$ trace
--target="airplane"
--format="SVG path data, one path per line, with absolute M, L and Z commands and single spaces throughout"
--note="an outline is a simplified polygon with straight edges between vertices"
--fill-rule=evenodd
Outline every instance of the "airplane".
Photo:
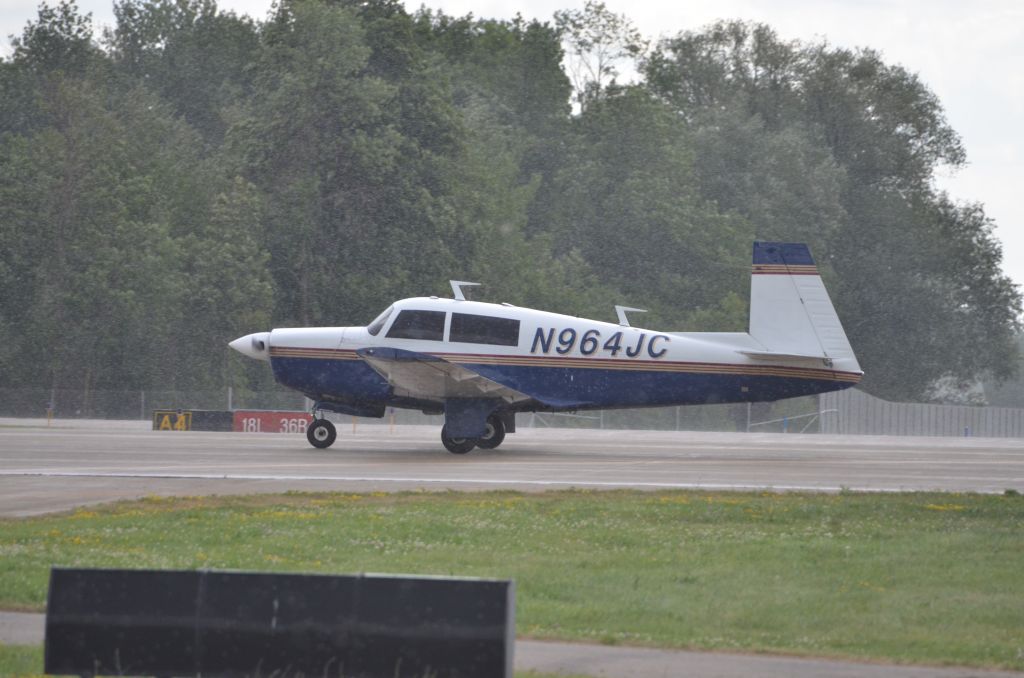
M 445 415 L 440 440 L 448 451 L 462 455 L 476 448 L 495 449 L 515 430 L 515 414 L 520 413 L 769 401 L 845 389 L 859 382 L 863 374 L 806 243 L 757 242 L 753 244 L 749 332 L 662 332 L 631 326 L 626 313 L 644 310 L 616 305 L 617 324 L 514 306 L 466 300 L 463 287 L 478 284 L 451 280 L 454 298 L 420 297 L 396 301 L 367 326 L 286 328 L 248 334 L 229 343 L 232 348 L 252 358 L 270 362 L 276 381 L 311 398 L 313 420 L 307 429 L 307 440 L 318 449 L 333 445 L 337 431 L 323 412 L 381 418 L 389 406 Z

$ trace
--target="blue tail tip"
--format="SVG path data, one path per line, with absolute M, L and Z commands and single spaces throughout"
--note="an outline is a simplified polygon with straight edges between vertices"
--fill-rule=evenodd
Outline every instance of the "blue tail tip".
M 753 264 L 815 265 L 812 257 L 808 246 L 804 243 L 764 242 L 755 241 L 753 245 Z

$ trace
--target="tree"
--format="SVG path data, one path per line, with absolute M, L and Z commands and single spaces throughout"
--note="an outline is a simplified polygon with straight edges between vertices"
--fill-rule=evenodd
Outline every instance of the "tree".
M 587 0 L 582 10 L 561 10 L 554 13 L 556 25 L 562 32 L 568 48 L 567 62 L 570 76 L 574 87 L 574 97 L 581 110 L 585 110 L 592 102 L 600 98 L 608 87 L 616 85 L 616 79 L 619 75 L 619 63 L 626 59 L 638 60 L 647 49 L 647 42 L 627 17 L 611 12 L 602 1 Z
M 482 119 L 481 110 L 497 124 L 516 131 L 513 136 L 521 141 L 521 180 L 530 181 L 534 173 L 548 171 L 553 164 L 550 150 L 554 141 L 564 134 L 570 110 L 568 101 L 572 87 L 560 66 L 563 54 L 558 30 L 547 24 L 534 21 L 527 22 L 518 17 L 512 21 L 476 20 L 471 17 L 455 18 L 422 9 L 417 16 L 417 35 L 426 50 L 440 55 L 447 61 L 452 87 L 452 99 L 455 106 L 475 119 Z
M 802 56 L 801 46 L 794 42 L 782 42 L 769 26 L 738 21 L 714 23 L 701 32 L 684 32 L 675 37 L 662 40 L 651 54 L 643 60 L 643 71 L 650 88 L 671 103 L 676 110 L 687 119 L 714 110 L 733 109 L 735 114 L 760 117 L 771 129 L 792 125 L 799 112 L 799 84 Z
M 226 130 L 225 110 L 250 91 L 252 85 L 249 66 L 258 58 L 259 38 L 256 25 L 251 19 L 218 10 L 213 0 L 120 0 L 114 3 L 116 26 L 106 39 L 113 59 L 121 72 L 133 81 L 144 81 L 202 134 L 208 144 L 220 145 Z
M 264 267 L 258 201 L 248 186 L 227 183 L 217 163 L 203 157 L 201 137 L 153 92 L 137 83 L 109 77 L 111 71 L 101 52 L 90 52 L 88 68 L 80 71 L 52 65 L 40 71 L 40 59 L 25 47 L 6 69 L 31 88 L 26 99 L 34 101 L 38 112 L 31 127 L 11 127 L 0 140 L 0 271 L 6 285 L 0 305 L 0 332 L 15 325 L 18 329 L 14 350 L 4 356 L 3 376 L 14 384 L 37 384 L 41 365 L 48 373 L 51 388 L 79 388 L 84 412 L 90 408 L 90 393 L 98 387 L 200 387 L 224 384 L 225 342 L 255 319 L 267 318 L 273 302 Z M 61 22 L 79 25 L 67 17 Z
M 187 334 L 189 371 L 198 375 L 208 375 L 203 386 L 214 387 L 227 383 L 238 383 L 230 372 L 230 352 L 224 340 L 249 333 L 255 328 L 270 327 L 275 292 L 268 265 L 269 253 L 262 247 L 264 226 L 262 197 L 253 185 L 237 177 L 213 198 L 207 220 L 180 238 L 182 258 L 190 272 L 184 283 Z
M 719 211 L 739 213 L 753 226 L 753 238 L 763 240 L 795 240 L 809 243 L 813 252 L 826 253 L 846 218 L 842 192 L 847 183 L 845 171 L 813 135 L 796 125 L 770 130 L 759 114 L 750 114 L 741 107 L 703 112 L 698 123 L 691 125 L 695 157 L 694 166 L 702 197 L 714 203 Z
M 14 61 L 27 67 L 37 74 L 82 75 L 91 61 L 98 53 L 92 39 L 91 13 L 80 15 L 75 0 L 61 0 L 55 8 L 44 2 L 39 6 L 38 20 L 27 24 L 21 37 L 15 37 L 12 41 Z
M 405 46 L 405 58 L 375 57 L 364 22 L 402 25 L 405 20 L 390 3 L 353 9 L 316 2 L 283 4 L 264 30 L 264 52 L 257 67 L 255 92 L 229 132 L 228 141 L 247 177 L 267 195 L 268 243 L 278 294 L 278 319 L 305 324 L 349 324 L 369 319 L 397 295 L 439 284 L 452 266 L 448 242 L 456 227 L 449 200 L 452 160 L 460 154 L 460 128 L 443 69 L 412 46 Z
M 46 104 L 57 124 L 28 136 L 9 136 L 3 145 L 0 182 L 7 244 L 3 257 L 16 273 L 17 284 L 8 290 L 7 305 L 23 335 L 19 359 L 9 373 L 16 379 L 38 380 L 38 365 L 48 366 L 50 387 L 80 386 L 86 391 L 102 381 L 136 383 L 142 366 L 159 343 L 146 339 L 162 329 L 148 314 L 166 303 L 174 304 L 173 276 L 168 274 L 174 249 L 165 226 L 143 220 L 135 208 L 147 186 L 124 139 L 133 135 L 107 106 L 101 90 L 90 84 L 65 79 L 58 82 Z M 23 372 L 25 364 L 31 364 L 30 373 Z
M 693 170 L 694 157 L 687 132 L 673 111 L 636 86 L 614 91 L 585 110 L 575 122 L 575 133 L 562 167 L 551 187 L 551 219 L 557 253 L 577 249 L 603 280 L 624 294 L 624 303 L 644 302 L 654 312 L 644 321 L 666 325 L 683 323 L 688 315 L 698 309 L 717 306 L 725 294 L 741 289 L 748 266 L 749 226 L 741 219 L 722 216 L 699 196 Z
M 44 2 L 40 5 L 37 19 L 27 23 L 21 36 L 12 37 L 13 53 L 9 61 L 0 61 L 0 133 L 30 133 L 54 122 L 49 116 L 53 110 L 46 107 L 46 101 L 58 96 L 56 91 L 64 79 L 84 77 L 86 73 L 102 67 L 102 54 L 93 42 L 92 35 L 91 14 L 80 15 L 73 0 L 63 0 L 54 8 Z

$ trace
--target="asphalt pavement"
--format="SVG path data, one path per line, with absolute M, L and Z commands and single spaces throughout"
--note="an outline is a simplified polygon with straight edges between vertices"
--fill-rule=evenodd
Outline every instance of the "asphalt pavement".
M 313 449 L 302 434 L 171 432 L 148 431 L 148 422 L 73 422 L 51 427 L 15 425 L 0 420 L 0 516 L 21 516 L 69 509 L 80 505 L 148 495 L 212 494 L 315 490 L 359 491 L 516 489 L 530 492 L 563 487 L 602 488 L 821 491 L 914 491 L 927 490 L 1000 493 L 1008 489 L 1024 491 L 1024 443 L 1015 439 L 894 437 L 547 429 L 521 429 L 496 450 L 475 450 L 465 455 L 452 455 L 442 448 L 436 427 L 339 424 L 338 442 L 326 450 Z

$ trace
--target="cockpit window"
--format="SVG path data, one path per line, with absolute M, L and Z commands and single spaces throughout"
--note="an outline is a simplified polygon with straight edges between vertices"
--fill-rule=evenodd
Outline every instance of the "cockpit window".
M 450 341 L 510 346 L 518 345 L 520 324 L 520 320 L 468 314 L 453 313 L 450 334 Z
M 377 336 L 386 323 L 388 319 L 393 311 L 393 307 L 389 307 L 384 311 L 366 327 L 368 332 L 371 336 Z
M 387 333 L 387 338 L 397 338 L 427 340 L 442 341 L 445 322 L 445 312 L 441 311 L 401 310 Z

